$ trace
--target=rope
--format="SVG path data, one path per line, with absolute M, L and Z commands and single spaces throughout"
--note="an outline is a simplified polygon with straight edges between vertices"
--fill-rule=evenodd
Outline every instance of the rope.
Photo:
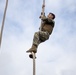
M 2 24 L 0 35 L 0 48 L 1 46 L 2 37 L 4 25 L 6 13 L 8 2 L 8 0 L 6 0 L 6 3 L 4 12 Z
M 41 16 L 44 16 L 45 14 L 44 10 L 45 12 L 45 0 L 43 0 L 42 9 Z M 43 21 L 41 19 L 41 23 L 40 30 L 41 32 L 42 26 Z
M 35 68 L 36 67 L 35 60 L 35 54 L 36 53 L 32 52 L 33 58 L 33 75 L 36 75 Z
M 32 52 L 33 58 L 33 75 L 35 75 L 36 74 L 35 69 L 36 65 L 35 60 L 36 57 L 34 52 Z M 42 14 L 40 14 L 44 16 L 45 12 L 44 14 L 45 6 L 45 0 L 43 0 L 42 10 Z M 40 30 L 41 32 L 42 27 L 41 25 Z M 42 22 L 42 21 L 41 20 L 41 22 Z

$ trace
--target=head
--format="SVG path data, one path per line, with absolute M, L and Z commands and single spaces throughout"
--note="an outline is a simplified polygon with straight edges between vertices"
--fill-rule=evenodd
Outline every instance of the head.
M 47 17 L 52 20 L 55 19 L 55 15 L 53 13 L 49 13 Z

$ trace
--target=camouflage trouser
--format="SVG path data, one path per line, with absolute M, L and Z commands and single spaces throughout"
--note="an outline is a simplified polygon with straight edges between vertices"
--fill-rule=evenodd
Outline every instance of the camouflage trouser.
M 49 33 L 44 31 L 37 31 L 39 32 L 35 32 L 33 40 L 33 44 L 37 45 L 37 46 L 41 43 L 49 39 Z

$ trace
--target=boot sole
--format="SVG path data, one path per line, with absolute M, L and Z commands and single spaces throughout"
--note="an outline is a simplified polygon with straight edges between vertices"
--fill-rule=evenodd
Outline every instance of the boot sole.
M 28 55 L 30 56 L 29 57 L 32 59 L 33 59 L 33 57 L 32 53 Z M 36 60 L 36 57 L 35 58 Z

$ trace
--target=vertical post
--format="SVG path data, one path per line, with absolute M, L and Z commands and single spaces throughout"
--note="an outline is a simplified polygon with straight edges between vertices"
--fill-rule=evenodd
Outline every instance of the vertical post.
M 36 70 L 35 66 L 36 67 L 35 61 L 35 57 L 36 57 L 34 52 L 32 52 L 33 58 L 33 75 L 37 75 L 36 74 L 35 68 Z
M 2 36 L 4 25 L 4 24 L 6 13 L 8 2 L 8 0 L 6 0 L 6 3 L 4 13 L 2 23 L 0 34 L 0 48 L 1 46 Z

